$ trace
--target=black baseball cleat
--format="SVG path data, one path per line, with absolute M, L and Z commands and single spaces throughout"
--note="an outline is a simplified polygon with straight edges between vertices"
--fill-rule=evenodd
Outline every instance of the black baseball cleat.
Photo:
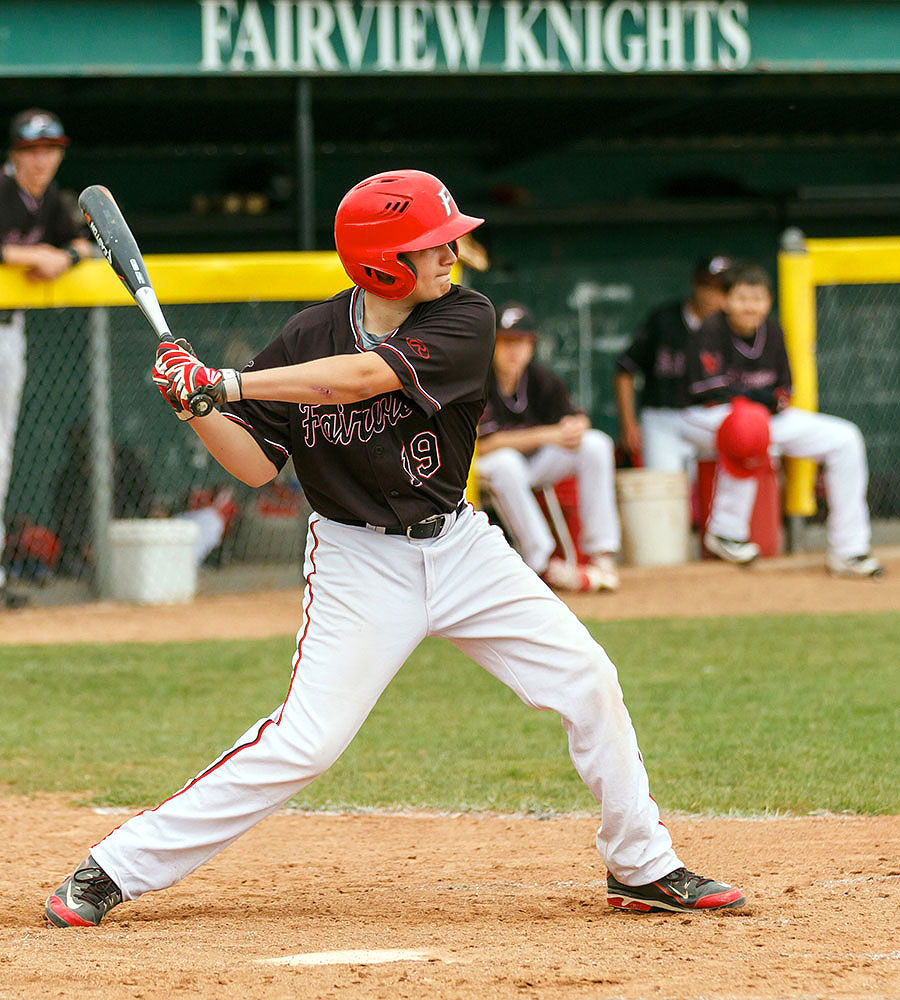
M 607 903 L 616 908 L 636 912 L 662 912 L 703 911 L 737 908 L 744 905 L 745 899 L 742 891 L 724 883 L 701 877 L 682 867 L 651 883 L 639 886 L 627 886 L 621 883 L 610 873 L 607 878 Z
M 98 925 L 109 910 L 123 901 L 120 889 L 89 854 L 74 873 L 46 901 L 45 912 L 50 925 L 58 927 L 82 927 Z

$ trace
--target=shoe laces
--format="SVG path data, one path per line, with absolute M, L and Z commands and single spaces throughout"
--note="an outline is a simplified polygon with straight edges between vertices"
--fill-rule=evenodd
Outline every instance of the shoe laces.
M 77 884 L 79 896 L 94 905 L 99 906 L 106 905 L 120 895 L 120 889 L 100 866 L 78 869 L 73 876 L 73 881 Z
M 692 882 L 697 888 L 710 883 L 714 880 L 699 876 L 684 867 L 682 867 L 670 873 L 664 880 L 669 882 L 682 883 L 686 886 Z

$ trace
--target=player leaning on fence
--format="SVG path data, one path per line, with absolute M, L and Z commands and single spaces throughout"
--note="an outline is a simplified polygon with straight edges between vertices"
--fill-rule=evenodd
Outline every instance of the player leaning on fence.
M 220 757 L 157 808 L 140 813 L 106 837 L 47 901 L 46 914 L 55 926 L 94 925 L 114 906 L 176 883 L 279 807 L 330 766 L 349 744 L 393 676 L 426 635 L 444 636 L 516 692 L 528 706 L 555 710 L 562 717 L 574 765 L 602 807 L 597 846 L 609 869 L 607 900 L 614 906 L 641 911 L 715 909 L 742 905 L 742 891 L 689 873 L 675 854 L 668 831 L 661 823 L 613 664 L 581 623 L 507 544 L 500 530 L 463 500 L 494 344 L 494 308 L 480 293 L 450 283 L 458 239 L 483 221 L 462 214 L 442 181 L 421 171 L 401 170 L 368 178 L 351 189 L 337 208 L 335 243 L 353 287 L 296 315 L 240 375 L 208 368 L 173 344 L 161 345 L 153 376 L 183 418 L 193 386 L 209 386 L 223 408 L 189 424 L 223 467 L 253 486 L 270 481 L 290 456 L 311 506 L 304 566 L 306 586 L 287 697 L 270 715 L 255 723 Z
M 52 280 L 63 274 L 92 252 L 86 231 L 63 201 L 54 179 L 70 141 L 59 119 L 50 112 L 32 108 L 17 114 L 11 122 L 8 160 L 0 177 L 0 263 L 22 267 L 30 280 Z M 5 503 L 9 486 L 16 430 L 26 370 L 25 313 L 18 310 L 0 312 L 0 557 L 5 536 Z M 7 589 L 4 567 L 0 564 L 0 606 L 16 607 L 23 600 Z

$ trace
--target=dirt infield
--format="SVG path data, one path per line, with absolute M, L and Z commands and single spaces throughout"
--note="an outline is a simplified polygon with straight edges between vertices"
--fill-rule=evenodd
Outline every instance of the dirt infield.
M 878 581 L 835 579 L 825 574 L 823 557 L 816 554 L 765 559 L 744 570 L 716 561 L 699 561 L 679 566 L 657 568 L 623 567 L 621 589 L 614 594 L 567 597 L 567 602 L 581 618 L 599 620 L 652 617 L 694 617 L 749 614 L 820 613 L 848 611 L 888 611 L 900 609 L 900 547 L 875 549 L 889 572 Z M 27 608 L 12 612 L 0 611 L 0 644 L 138 641 L 143 642 L 236 637 L 255 638 L 294 634 L 299 622 L 301 590 L 283 589 L 247 594 L 201 594 L 192 603 L 161 608 L 112 602 Z M 158 627 L 164 613 L 165 629 Z
M 689 866 L 739 883 L 749 898 L 745 910 L 720 914 L 667 916 L 620 914 L 605 905 L 603 867 L 593 845 L 597 818 L 398 814 L 329 815 L 282 812 L 271 817 L 180 885 L 115 909 L 99 929 L 59 931 L 44 927 L 42 901 L 86 850 L 124 817 L 74 807 L 60 795 L 24 799 L 0 793 L 0 899 L 0 1000 L 75 996 L 101 1000 L 174 997 L 279 998 L 461 998 L 752 1000 L 775 998 L 896 1000 L 900 993 L 900 817 L 821 816 L 751 820 L 666 816 L 679 852 Z M 894 610 L 900 608 L 900 550 L 880 550 L 889 573 L 881 582 L 832 580 L 824 574 L 820 556 L 770 560 L 745 572 L 713 562 L 661 570 L 625 569 L 619 594 L 571 600 L 578 615 L 595 620 L 647 616 Z M 161 609 L 102 604 L 0 613 L 0 643 L 154 640 Z M 188 606 L 165 609 L 166 637 L 194 638 L 291 634 L 296 628 L 300 594 L 275 590 L 258 596 L 203 596 Z
M 172 997 L 283 998 L 547 998 L 798 998 L 894 1000 L 900 993 L 897 915 L 900 910 L 900 818 L 827 817 L 754 821 L 668 819 L 683 858 L 700 870 L 726 874 L 747 892 L 748 907 L 735 913 L 644 916 L 615 912 L 604 903 L 604 870 L 593 846 L 596 821 L 583 817 L 545 819 L 496 816 L 359 815 L 341 816 L 281 813 L 269 818 L 182 884 L 114 910 L 99 928 L 62 931 L 43 927 L 42 901 L 74 861 L 122 818 L 67 807 L 60 799 L 3 799 L 0 827 L 5 846 L 0 874 L 0 998 L 89 997 L 93 1000 Z M 337 957 L 334 965 L 272 964 L 305 956 L 364 950 L 375 954 Z M 381 951 L 406 951 L 404 960 L 370 965 Z

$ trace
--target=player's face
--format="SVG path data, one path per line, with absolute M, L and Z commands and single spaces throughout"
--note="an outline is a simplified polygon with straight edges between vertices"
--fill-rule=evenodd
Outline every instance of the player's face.
M 727 294 L 725 308 L 729 324 L 735 332 L 742 336 L 752 336 L 768 315 L 772 305 L 771 293 L 765 285 L 736 284 Z
M 457 258 L 448 243 L 443 245 L 423 250 L 409 252 L 405 255 L 415 269 L 417 276 L 416 288 L 409 298 L 414 303 L 432 301 L 441 297 L 449 292 L 451 287 L 450 272 Z
M 498 333 L 496 340 L 493 361 L 495 372 L 501 384 L 517 382 L 534 356 L 535 339 L 530 336 L 505 336 Z
M 16 179 L 19 186 L 34 197 L 41 197 L 53 179 L 63 159 L 64 151 L 59 146 L 42 145 L 14 151 L 9 154 L 16 171 Z

